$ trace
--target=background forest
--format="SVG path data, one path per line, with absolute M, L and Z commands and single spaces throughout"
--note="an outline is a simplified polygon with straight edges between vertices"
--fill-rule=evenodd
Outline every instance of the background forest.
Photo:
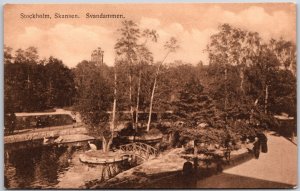
M 155 30 L 147 29 L 142 29 L 132 21 L 123 21 L 122 26 L 118 31 L 119 37 L 115 44 L 115 61 L 114 66 L 98 65 L 94 62 L 85 60 L 79 62 L 75 68 L 69 68 L 58 58 L 39 59 L 38 49 L 31 47 L 24 49 L 12 50 L 9 46 L 4 46 L 4 93 L 5 113 L 44 111 L 50 109 L 67 107 L 79 112 L 86 123 L 97 128 L 104 121 L 112 120 L 113 124 L 118 120 L 118 111 L 129 111 L 131 115 L 130 119 L 134 128 L 138 126 L 139 118 L 137 114 L 142 111 L 147 113 L 156 112 L 164 113 L 172 111 L 170 119 L 173 128 L 180 129 L 181 135 L 188 137 L 210 135 L 202 132 L 212 131 L 211 127 L 217 131 L 221 128 L 230 127 L 232 131 L 242 134 L 250 132 L 253 125 L 265 128 L 276 126 L 273 115 L 284 113 L 296 118 L 296 46 L 292 42 L 281 39 L 272 39 L 266 43 L 255 31 L 249 31 L 226 24 L 220 25 L 217 33 L 210 37 L 210 41 L 205 50 L 209 56 L 209 65 L 204 65 L 202 61 L 195 65 L 179 60 L 170 63 L 165 61 L 180 47 L 180 43 L 174 37 L 161 46 L 161 51 L 165 51 L 165 57 L 159 62 L 154 62 L 153 55 L 147 46 L 151 43 L 157 43 L 158 36 Z M 152 126 L 152 114 L 145 117 L 148 132 Z M 107 117 L 107 111 L 113 111 L 113 120 Z M 197 130 L 199 124 L 204 131 Z M 205 137 L 210 140 L 214 137 Z

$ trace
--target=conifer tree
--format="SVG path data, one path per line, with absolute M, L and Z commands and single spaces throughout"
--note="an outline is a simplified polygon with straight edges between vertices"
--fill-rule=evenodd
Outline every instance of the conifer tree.
M 212 126 L 211 122 L 215 117 L 215 113 L 216 109 L 212 99 L 208 95 L 203 92 L 203 87 L 200 82 L 200 81 L 194 78 L 191 78 L 185 85 L 185 86 L 179 93 L 179 101 L 176 102 L 176 115 L 178 119 L 191 126 L 196 126 L 201 123 L 206 123 L 211 126 Z
M 185 85 L 183 89 L 179 93 L 179 100 L 175 104 L 175 116 L 177 120 L 182 122 L 182 125 L 178 125 L 174 128 L 180 132 L 181 137 L 191 140 L 199 140 L 205 142 L 217 142 L 220 138 L 223 131 L 219 128 L 224 126 L 224 124 L 220 117 L 219 118 L 220 114 L 216 108 L 210 96 L 205 93 L 200 81 L 192 77 Z

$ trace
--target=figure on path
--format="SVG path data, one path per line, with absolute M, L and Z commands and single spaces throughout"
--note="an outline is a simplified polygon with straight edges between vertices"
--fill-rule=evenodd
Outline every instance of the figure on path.
M 258 159 L 260 154 L 260 148 L 261 144 L 260 140 L 256 137 L 255 136 L 255 140 L 253 149 L 255 158 Z
M 260 134 L 259 132 L 257 136 L 261 144 L 261 152 L 263 153 L 267 153 L 268 151 L 267 142 L 268 140 L 266 135 L 262 132 Z

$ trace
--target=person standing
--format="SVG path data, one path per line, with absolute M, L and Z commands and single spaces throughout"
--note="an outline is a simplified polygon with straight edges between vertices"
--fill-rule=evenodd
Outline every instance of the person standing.
M 230 160 L 231 156 L 229 155 L 231 155 L 232 143 L 232 137 L 228 134 L 225 140 L 224 147 L 225 147 L 224 156 L 228 164 L 230 164 Z
M 255 140 L 253 149 L 255 158 L 258 159 L 260 154 L 260 150 L 261 144 L 260 140 L 256 137 L 255 136 Z
M 258 139 L 260 140 L 261 144 L 261 152 L 263 153 L 267 153 L 268 152 L 267 141 L 268 140 L 266 135 L 262 132 L 258 134 Z
M 184 163 L 182 173 L 182 179 L 181 177 L 182 183 L 182 188 L 194 188 L 196 184 L 197 180 L 194 170 L 193 165 L 190 161 L 188 161 Z

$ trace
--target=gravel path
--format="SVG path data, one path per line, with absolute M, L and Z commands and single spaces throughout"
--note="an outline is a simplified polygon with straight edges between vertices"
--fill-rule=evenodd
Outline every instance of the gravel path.
M 281 188 L 294 187 L 297 183 L 297 146 L 289 141 L 283 137 L 277 136 L 273 132 L 267 133 L 268 141 L 268 153 L 261 153 L 259 159 L 253 159 L 240 165 L 234 167 L 223 171 L 223 173 L 197 182 L 197 187 L 200 188 L 273 188 Z

